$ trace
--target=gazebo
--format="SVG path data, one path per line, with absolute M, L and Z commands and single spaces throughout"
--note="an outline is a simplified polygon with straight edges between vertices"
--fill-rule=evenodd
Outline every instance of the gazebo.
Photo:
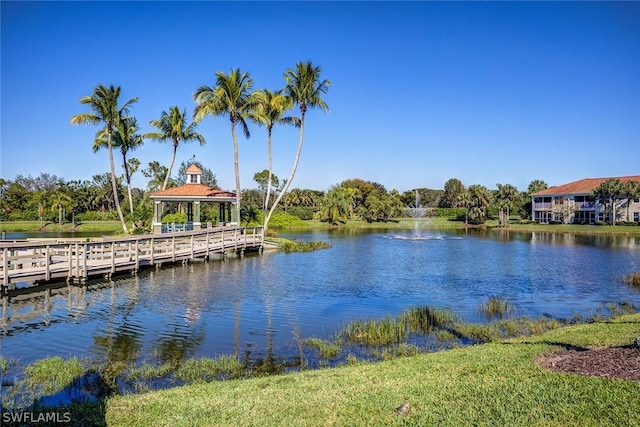
M 201 183 L 202 170 L 192 163 L 186 170 L 186 184 L 150 194 L 150 198 L 154 201 L 153 233 L 161 233 L 202 229 L 200 218 L 200 203 L 219 203 L 221 225 L 237 225 L 236 210 L 230 205 L 235 205 L 235 193 L 209 187 Z M 175 224 L 163 227 L 162 221 L 162 202 L 181 202 L 186 203 L 187 213 L 187 224 Z

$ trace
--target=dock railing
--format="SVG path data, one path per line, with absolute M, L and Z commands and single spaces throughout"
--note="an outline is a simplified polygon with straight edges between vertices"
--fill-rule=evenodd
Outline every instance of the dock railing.
M 84 281 L 90 277 L 102 275 L 109 276 L 117 272 L 128 271 L 134 272 L 144 267 L 160 265 L 164 263 L 186 262 L 196 258 L 207 258 L 214 254 L 224 254 L 230 251 L 242 253 L 246 250 L 261 249 L 263 245 L 263 227 L 219 227 L 193 231 L 185 231 L 172 233 L 117 237 L 109 237 L 86 239 L 51 239 L 20 241 L 0 241 L 0 283 L 7 288 L 11 283 L 20 282 L 31 283 L 64 279 L 68 281 Z

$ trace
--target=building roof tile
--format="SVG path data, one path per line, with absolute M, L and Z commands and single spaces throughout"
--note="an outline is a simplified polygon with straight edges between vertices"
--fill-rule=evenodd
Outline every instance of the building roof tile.
M 609 179 L 618 179 L 623 182 L 634 181 L 640 182 L 640 175 L 634 176 L 619 177 L 605 178 L 587 178 L 577 181 L 549 188 L 532 194 L 532 196 L 549 196 L 573 194 L 591 194 L 594 189 Z
M 154 192 L 149 195 L 153 198 L 170 197 L 190 197 L 215 198 L 220 197 L 227 198 L 231 198 L 235 197 L 235 193 L 223 190 L 211 188 L 203 184 L 186 184 L 181 186 L 168 188 L 163 191 Z

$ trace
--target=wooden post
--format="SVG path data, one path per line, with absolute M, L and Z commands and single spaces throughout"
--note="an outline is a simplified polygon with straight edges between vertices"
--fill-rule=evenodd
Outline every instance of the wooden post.
M 172 262 L 175 262 L 176 258 L 175 243 L 175 236 L 172 236 Z
M 69 243 L 67 248 L 68 252 L 68 271 L 67 282 L 72 281 L 72 265 L 73 267 L 72 260 L 73 252 L 71 243 Z
M 46 244 L 45 251 L 45 280 L 48 281 L 50 280 L 50 246 Z
M 113 242 L 111 242 L 111 250 L 110 254 L 111 256 L 111 266 L 110 273 L 113 274 L 115 273 L 115 241 Z
M 87 264 L 87 260 L 89 256 L 89 252 L 91 249 L 89 245 L 89 248 L 86 242 L 83 246 L 83 264 L 82 281 L 86 281 L 88 277 Z
M 136 273 L 139 268 L 139 249 L 138 245 L 139 241 L 137 238 L 134 245 L 135 253 L 135 267 Z
M 150 264 L 153 265 L 154 263 L 154 240 L 152 237 L 150 240 Z
M 4 276 L 3 279 L 3 286 L 7 287 L 9 282 L 9 268 L 8 257 L 9 253 L 8 248 L 3 248 L 3 263 L 2 261 L 3 267 Z

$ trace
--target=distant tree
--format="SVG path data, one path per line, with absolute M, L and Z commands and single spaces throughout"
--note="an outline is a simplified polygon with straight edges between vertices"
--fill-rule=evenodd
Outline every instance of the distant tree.
M 156 140 L 160 142 L 171 141 L 173 148 L 171 159 L 162 189 L 164 191 L 167 187 L 168 183 L 176 157 L 178 147 L 181 141 L 185 142 L 198 141 L 202 147 L 206 142 L 204 137 L 196 131 L 197 127 L 197 122 L 188 123 L 187 114 L 187 109 L 181 111 L 178 106 L 171 106 L 168 112 L 163 110 L 159 119 L 151 120 L 149 123 L 159 130 L 145 134 L 144 138 Z
M 255 206 L 245 204 L 241 210 L 240 221 L 244 223 L 246 227 L 251 223 L 259 223 L 260 219 L 260 209 Z
M 263 200 L 263 194 L 260 190 L 255 188 L 249 189 L 243 189 L 242 192 L 243 206 L 252 206 L 261 209 L 262 204 Z
M 329 108 L 322 96 L 327 93 L 331 81 L 321 78 L 321 67 L 315 66 L 310 62 L 300 62 L 296 64 L 295 69 L 288 69 L 284 76 L 286 85 L 283 91 L 284 95 L 291 99 L 294 103 L 298 105 L 300 113 L 299 122 L 299 142 L 291 172 L 282 190 L 274 202 L 265 219 L 265 228 L 268 223 L 271 216 L 294 179 L 300 157 L 303 144 L 305 117 L 308 109 L 317 107 L 326 112 Z
M 142 174 L 147 178 L 149 178 L 149 181 L 147 185 L 147 189 L 152 192 L 160 191 L 163 185 L 163 182 L 165 182 L 168 171 L 167 167 L 160 165 L 158 161 L 153 161 L 148 163 L 148 168 L 142 170 Z
M 457 206 L 465 209 L 465 224 L 468 224 L 469 212 L 470 209 L 472 205 L 471 193 L 468 191 L 464 191 L 464 192 L 458 195 L 456 205 L 457 203 Z
M 253 81 L 248 72 L 243 73 L 238 69 L 231 69 L 229 74 L 222 72 L 216 72 L 216 83 L 215 87 L 202 86 L 196 90 L 193 96 L 196 106 L 194 110 L 194 120 L 199 122 L 208 115 L 219 117 L 227 116 L 230 122 L 234 153 L 235 188 L 236 198 L 236 211 L 238 220 L 240 220 L 241 198 L 238 146 L 236 134 L 236 126 L 240 126 L 246 138 L 251 137 L 247 122 L 253 115 L 256 107 L 256 102 L 251 90 L 253 85 Z
M 122 225 L 123 230 L 126 234 L 128 230 L 120 207 L 116 180 L 115 167 L 113 158 L 112 141 L 114 130 L 119 120 L 125 117 L 133 103 L 138 101 L 137 97 L 126 101 L 122 107 L 118 107 L 118 100 L 121 89 L 120 87 L 115 88 L 113 85 L 108 88 L 102 85 L 98 85 L 93 91 L 93 95 L 80 98 L 79 102 L 84 105 L 88 105 L 92 113 L 83 113 L 73 116 L 70 121 L 71 125 L 80 124 L 95 124 L 104 123 L 107 133 L 107 141 L 109 156 L 112 188 L 116 209 Z
M 33 200 L 36 204 L 38 217 L 40 221 L 40 228 L 42 229 L 44 226 L 44 219 L 45 207 L 48 203 L 48 194 L 44 191 L 36 191 L 33 195 Z
M 387 194 L 387 190 L 383 185 L 376 182 L 368 181 L 359 178 L 355 178 L 342 181 L 339 186 L 345 188 L 349 188 L 353 189 L 353 201 L 352 201 L 354 213 L 358 216 L 364 218 L 368 215 L 367 212 L 368 208 L 367 201 L 369 197 L 374 196 L 380 198 Z
M 621 194 L 625 196 L 626 200 L 626 221 L 632 221 L 630 214 L 630 208 L 631 204 L 635 198 L 640 198 L 640 181 L 628 181 L 622 184 Z
M 485 187 L 477 184 L 469 186 L 468 190 L 470 194 L 471 202 L 469 213 L 469 219 L 476 224 L 481 224 L 485 222 L 487 215 L 487 207 L 492 203 L 492 193 Z
M 326 193 L 321 214 L 321 220 L 336 225 L 346 222 L 352 214 L 353 210 L 352 204 L 354 191 L 355 190 L 337 186 L 332 188 Z
M 372 194 L 367 198 L 362 217 L 369 223 L 376 221 L 388 222 L 393 217 L 400 216 L 405 206 L 404 206 L 400 200 L 400 196 L 397 191 L 390 194 L 386 193 L 380 195 Z
M 63 190 L 57 190 L 52 196 L 53 204 L 52 202 L 51 209 L 53 211 L 58 211 L 58 225 L 62 226 L 64 218 L 64 212 L 70 209 L 72 205 L 72 200 Z
M 605 206 L 605 213 L 610 216 L 612 225 L 615 225 L 617 216 L 615 199 L 616 201 L 616 196 L 623 194 L 623 185 L 621 181 L 617 179 L 608 179 L 593 190 L 592 195 L 601 203 Z
M 499 212 L 499 225 L 505 227 L 509 227 L 509 223 L 510 213 L 514 208 L 519 198 L 518 190 L 513 186 L 509 184 L 501 185 L 503 184 L 497 184 L 496 202 Z
M 263 199 L 262 208 L 263 215 L 266 215 L 268 207 L 269 196 L 273 187 L 279 187 L 280 182 L 277 176 L 273 174 L 271 170 L 265 169 L 264 171 L 258 172 L 254 174 L 254 181 L 258 184 L 259 188 L 263 195 Z
M 528 194 L 530 195 L 537 192 L 542 191 L 548 188 L 548 186 L 546 182 L 541 180 L 535 180 L 531 181 L 528 187 Z
M 450 208 L 458 207 L 458 198 L 465 190 L 464 186 L 460 180 L 456 178 L 451 178 L 445 183 L 444 188 L 444 194 L 440 200 L 439 207 Z
M 256 100 L 256 104 L 253 116 L 253 120 L 259 124 L 266 126 L 267 130 L 267 142 L 268 166 L 264 188 L 266 188 L 265 196 L 263 206 L 263 214 L 266 220 L 268 220 L 267 215 L 270 199 L 272 186 L 278 187 L 278 182 L 272 183 L 273 178 L 272 157 L 272 133 L 274 124 L 286 124 L 300 127 L 300 120 L 295 117 L 283 117 L 286 111 L 293 107 L 293 99 L 282 94 L 281 91 L 272 92 L 267 89 L 255 91 L 254 96 Z

